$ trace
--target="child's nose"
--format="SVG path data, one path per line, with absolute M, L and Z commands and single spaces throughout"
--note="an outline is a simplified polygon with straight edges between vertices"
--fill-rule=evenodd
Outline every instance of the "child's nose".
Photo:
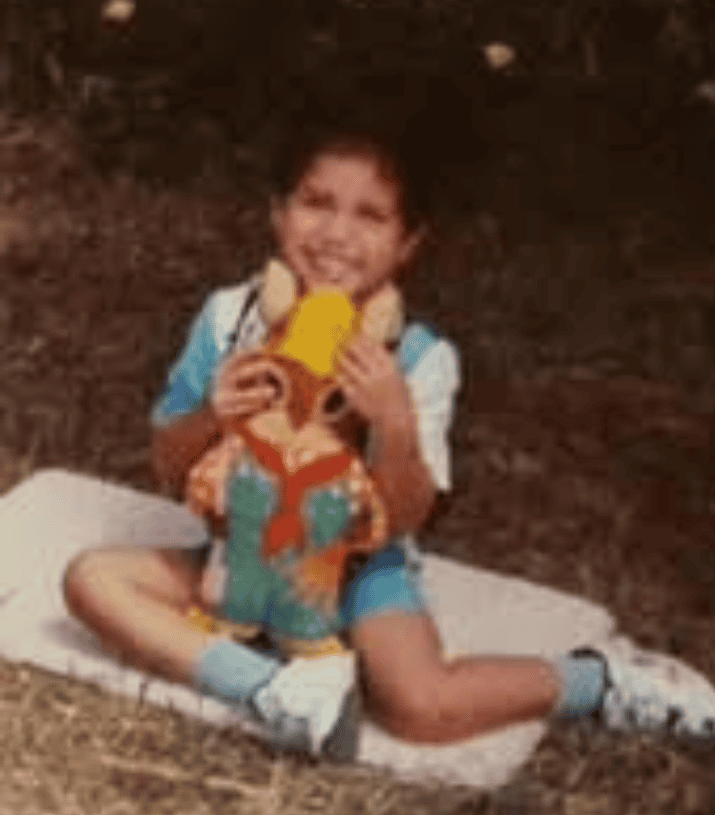
M 344 241 L 350 238 L 352 231 L 352 225 L 350 219 L 345 213 L 337 213 L 331 214 L 326 225 L 326 236 L 334 240 Z

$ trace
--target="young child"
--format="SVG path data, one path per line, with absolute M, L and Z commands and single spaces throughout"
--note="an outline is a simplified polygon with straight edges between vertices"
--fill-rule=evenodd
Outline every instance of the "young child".
M 446 660 L 419 586 L 419 561 L 411 536 L 426 520 L 438 492 L 450 489 L 449 431 L 459 378 L 457 349 L 446 339 L 422 323 L 409 323 L 394 354 L 358 335 L 339 356 L 337 378 L 348 400 L 369 426 L 369 462 L 388 509 L 391 545 L 369 558 L 348 584 L 340 602 L 345 634 L 357 657 L 366 700 L 374 719 L 395 735 L 408 740 L 437 743 L 460 740 L 511 723 L 549 715 L 572 717 L 597 713 L 613 728 L 654 730 L 667 727 L 683 737 L 710 737 L 715 715 L 715 692 L 707 680 L 671 657 L 631 650 L 623 640 L 600 651 L 585 648 L 553 659 L 482 656 Z M 145 551 L 116 547 L 85 552 L 69 565 L 64 586 L 68 607 L 109 645 L 140 666 L 250 710 L 270 738 L 316 755 L 350 758 L 354 751 L 353 673 L 338 658 L 282 660 L 279 654 L 267 653 L 202 630 L 187 620 L 185 610 L 197 601 L 208 546 L 194 553 L 177 550 Z M 359 305 L 387 281 L 397 282 L 418 251 L 427 211 L 411 171 L 405 169 L 389 143 L 367 136 L 339 133 L 303 146 L 272 205 L 279 259 L 295 274 L 302 295 L 326 283 L 345 289 Z M 262 282 L 260 276 L 212 294 L 194 321 L 187 342 L 152 413 L 155 466 L 160 477 L 182 496 L 188 471 L 217 439 L 221 419 L 252 413 L 273 396 L 270 386 L 236 389 L 220 364 L 233 345 L 247 350 L 262 343 L 266 330 L 254 300 Z

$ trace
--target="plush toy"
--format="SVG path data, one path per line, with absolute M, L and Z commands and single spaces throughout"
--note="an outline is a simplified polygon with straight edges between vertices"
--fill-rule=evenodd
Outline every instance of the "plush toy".
M 221 440 L 204 455 L 189 475 L 188 496 L 191 508 L 223 527 L 203 577 L 201 595 L 205 608 L 192 607 L 188 613 L 197 625 L 247 640 L 267 628 L 290 655 L 320 655 L 344 650 L 335 632 L 340 628 L 339 599 L 351 558 L 354 554 L 375 552 L 387 544 L 388 522 L 386 507 L 366 467 L 357 441 L 361 422 L 349 409 L 335 381 L 335 360 L 341 346 L 358 330 L 385 344 L 398 338 L 402 323 L 402 304 L 398 291 L 388 283 L 358 311 L 347 293 L 326 286 L 298 299 L 295 278 L 281 262 L 270 261 L 258 305 L 270 330 L 265 345 L 256 351 L 239 352 L 227 361 L 237 388 L 268 382 L 275 388 L 275 398 L 260 412 L 224 422 Z

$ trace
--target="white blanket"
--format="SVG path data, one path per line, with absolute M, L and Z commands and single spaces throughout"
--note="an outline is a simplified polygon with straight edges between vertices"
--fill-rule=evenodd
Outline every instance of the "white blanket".
M 250 726 L 226 705 L 181 686 L 160 680 L 121 665 L 101 650 L 92 634 L 67 614 L 61 595 L 61 578 L 68 560 L 82 549 L 109 543 L 192 546 L 206 537 L 202 524 L 177 503 L 113 484 L 59 470 L 42 470 L 0 498 L 0 653 L 12 660 L 30 662 L 57 672 L 95 681 L 114 692 L 144 698 L 220 725 L 233 723 L 251 732 Z M 448 654 L 462 653 L 552 655 L 585 643 L 595 644 L 613 635 L 614 621 L 606 610 L 585 600 L 522 580 L 467 566 L 443 557 L 425 554 L 425 584 L 432 611 Z M 503 785 L 530 756 L 545 732 L 545 724 L 536 720 L 447 746 L 415 745 L 395 739 L 368 722 L 361 724 L 359 761 L 389 767 L 404 780 L 423 781 L 428 778 L 489 789 Z

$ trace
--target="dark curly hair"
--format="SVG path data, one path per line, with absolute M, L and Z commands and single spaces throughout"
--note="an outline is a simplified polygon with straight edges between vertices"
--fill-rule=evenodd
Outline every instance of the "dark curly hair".
M 287 196 L 293 191 L 305 173 L 317 158 L 325 155 L 348 156 L 365 156 L 375 160 L 383 178 L 396 183 L 401 200 L 401 208 L 406 229 L 412 232 L 429 218 L 429 195 L 425 186 L 400 153 L 398 147 L 382 133 L 367 129 L 359 130 L 355 129 L 345 130 L 337 129 L 307 134 L 301 139 L 296 139 L 289 148 L 285 148 L 275 166 L 274 180 L 276 193 L 281 196 Z
M 431 225 L 441 205 L 453 206 L 483 165 L 492 148 L 479 116 L 480 105 L 451 78 L 440 75 L 394 73 L 386 76 L 374 74 L 349 78 L 338 74 L 333 87 L 305 88 L 294 108 L 288 114 L 289 120 L 283 129 L 283 140 L 274 151 L 272 173 L 275 193 L 283 196 L 290 193 L 314 160 L 321 154 L 366 155 L 375 158 L 386 177 L 397 182 L 400 191 L 405 225 L 410 231 L 423 224 Z

